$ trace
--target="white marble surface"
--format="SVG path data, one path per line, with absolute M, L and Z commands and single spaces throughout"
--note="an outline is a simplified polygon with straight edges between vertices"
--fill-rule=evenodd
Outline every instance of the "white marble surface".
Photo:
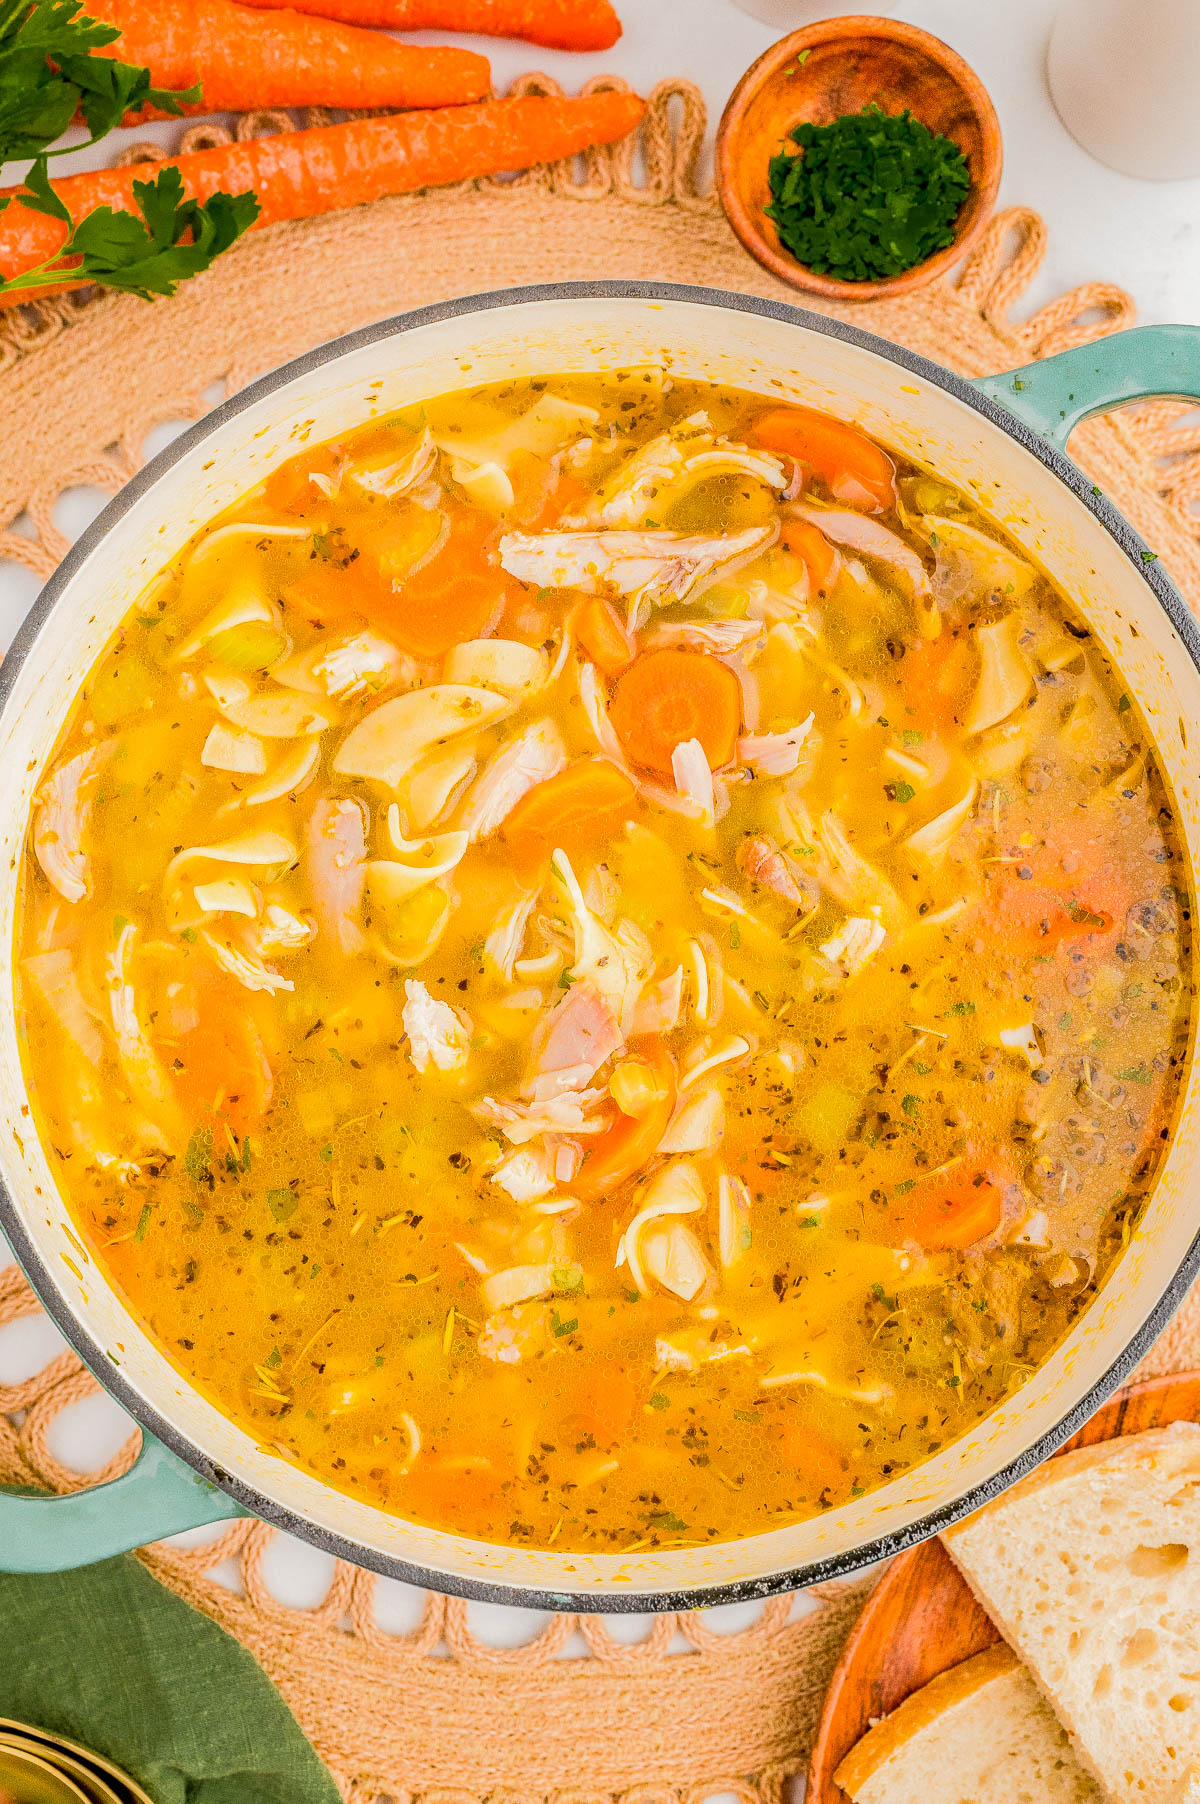
M 1120 177 L 1095 162 L 1074 144 L 1060 124 L 1045 90 L 1043 62 L 1053 0 L 923 0 L 895 7 L 895 14 L 942 35 L 974 66 L 994 95 L 1005 139 L 1005 170 L 1001 204 L 1030 203 L 1043 213 L 1049 229 L 1049 255 L 1027 303 L 1032 307 L 1085 280 L 1102 279 L 1129 288 L 1145 321 L 1184 320 L 1200 323 L 1200 180 L 1162 185 Z M 736 9 L 730 0 L 617 0 L 627 28 L 615 50 L 584 58 L 479 39 L 476 46 L 490 54 L 499 88 L 528 68 L 544 69 L 571 91 L 594 72 L 617 71 L 643 92 L 665 75 L 687 75 L 702 87 L 714 122 L 737 74 L 779 35 Z M 120 1410 L 105 1398 L 65 1413 L 54 1430 L 55 1451 L 78 1470 L 94 1469 L 120 1444 L 129 1428 Z M 271 1562 L 271 1578 L 282 1600 L 297 1606 L 315 1603 L 329 1583 L 328 1560 L 313 1550 L 294 1542 L 279 1546 Z M 62 1344 L 45 1320 L 0 1328 L 0 1383 L 10 1383 L 37 1370 Z M 0 644 L 6 644 L 37 589 L 28 575 L 0 562 Z M 526 1640 L 538 1620 L 534 1613 L 478 1607 L 476 1631 L 503 1644 Z M 56 521 L 69 536 L 81 531 L 105 498 L 79 489 L 62 500 Z M 389 1629 L 410 1628 L 420 1599 L 405 1586 L 389 1586 L 380 1607 Z M 755 1611 L 739 1608 L 714 1612 L 713 1627 L 739 1628 Z M 617 1631 L 634 1640 L 646 1630 L 645 1619 L 627 1618 Z M 157 449 L 174 434 L 170 424 L 156 429 L 148 449 Z M 171 144 L 180 127 L 168 123 L 152 130 Z M 96 151 L 84 159 L 64 159 L 64 167 L 107 159 Z

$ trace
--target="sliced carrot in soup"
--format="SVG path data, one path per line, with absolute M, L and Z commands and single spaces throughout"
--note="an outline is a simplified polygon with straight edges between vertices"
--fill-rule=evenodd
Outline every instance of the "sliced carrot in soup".
M 274 511 L 297 515 L 319 506 L 326 499 L 319 482 L 314 482 L 313 477 L 333 479 L 343 459 L 340 445 L 326 444 L 300 453 L 279 466 L 267 479 L 264 488 L 264 497 L 269 508 Z
M 964 715 L 974 686 L 977 664 L 974 650 L 968 638 L 943 631 L 936 640 L 922 642 L 906 651 L 896 671 L 910 720 L 921 731 L 946 731 L 960 723 Z
M 560 846 L 570 855 L 611 836 L 622 820 L 631 817 L 637 806 L 637 788 L 628 775 L 605 758 L 584 758 L 534 787 L 516 804 L 504 823 L 503 834 L 510 842 L 534 839 L 550 850 Z
M 579 1380 L 575 1389 L 566 1401 L 565 1423 L 592 1438 L 599 1448 L 608 1448 L 622 1440 L 629 1430 L 640 1396 L 644 1395 L 625 1366 L 607 1362 L 601 1365 L 594 1365 Z
M 168 1061 L 183 1105 L 198 1123 L 207 1119 L 227 1123 L 234 1134 L 241 1137 L 260 1122 L 271 1102 L 274 1078 L 263 1040 L 245 992 L 219 982 L 205 982 L 198 990 L 196 1024 L 183 1034 L 171 1048 Z
M 835 567 L 837 556 L 836 549 L 815 524 L 807 521 L 789 520 L 782 526 L 781 543 L 803 561 L 808 575 L 810 590 L 820 592 L 828 586 Z
M 963 1174 L 952 1172 L 944 1178 L 925 1180 L 902 1200 L 897 1220 L 903 1234 L 929 1250 L 963 1250 L 990 1236 L 1000 1225 L 1003 1218 L 1003 1191 L 984 1171 L 974 1167 Z
M 571 1187 L 572 1193 L 585 1202 L 602 1197 L 638 1173 L 652 1159 L 673 1115 L 677 1092 L 674 1063 L 664 1043 L 656 1037 L 631 1042 L 624 1057 L 645 1065 L 651 1079 L 652 1100 L 644 1113 L 636 1117 L 617 1112 L 611 1125 L 594 1140 Z
M 637 642 L 611 604 L 602 598 L 593 596 L 581 604 L 574 618 L 575 631 L 580 644 L 591 660 L 606 676 L 613 677 L 621 674 L 631 665 L 637 654 Z
M 376 575 L 361 578 L 362 613 L 384 633 L 417 658 L 439 658 L 460 641 L 487 636 L 493 631 L 515 586 L 500 568 L 491 552 L 494 524 L 470 510 L 451 511 L 449 530 L 441 546 L 424 556 L 418 546 L 415 564 L 407 573 L 403 567 L 404 549 L 391 544 L 384 530 L 363 553 L 363 560 Z
M 631 761 L 671 778 L 673 754 L 678 745 L 693 739 L 699 740 L 711 768 L 719 768 L 732 760 L 741 728 L 742 690 L 734 670 L 709 653 L 666 649 L 641 655 L 617 683 L 609 715 Z
M 766 448 L 789 455 L 820 479 L 833 497 L 851 507 L 867 511 L 886 511 L 896 504 L 894 464 L 885 452 L 856 428 L 821 411 L 802 406 L 773 409 L 755 421 L 753 436 Z

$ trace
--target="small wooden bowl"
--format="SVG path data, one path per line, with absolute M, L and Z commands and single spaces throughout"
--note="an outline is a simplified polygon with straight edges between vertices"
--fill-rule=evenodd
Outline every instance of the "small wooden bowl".
M 994 207 L 1002 169 L 1002 146 L 998 120 L 988 94 L 970 67 L 941 40 L 911 25 L 875 16 L 840 16 L 805 27 L 772 46 L 740 79 L 722 115 L 716 143 L 716 179 L 722 203 L 736 235 L 762 266 L 791 286 L 843 302 L 865 301 L 913 291 L 936 278 L 959 260 L 980 234 Z M 890 114 L 910 108 L 915 119 L 957 143 L 968 163 L 972 185 L 958 218 L 954 243 L 896 277 L 854 282 L 814 273 L 784 249 L 764 209 L 771 201 L 767 165 L 799 122 L 824 124 L 873 102 Z

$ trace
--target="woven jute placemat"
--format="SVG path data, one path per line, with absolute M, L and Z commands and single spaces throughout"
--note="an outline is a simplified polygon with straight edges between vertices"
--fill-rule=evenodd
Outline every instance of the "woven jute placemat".
M 600 1617 L 552 1617 L 526 1647 L 502 1651 L 478 1639 L 462 1602 L 429 1596 L 420 1627 L 404 1638 L 384 1633 L 375 1617 L 376 1578 L 342 1563 L 318 1609 L 284 1609 L 266 1587 L 263 1564 L 275 1530 L 246 1521 L 198 1552 L 152 1547 L 140 1556 L 154 1574 L 244 1642 L 274 1679 L 350 1801 L 521 1804 L 695 1804 L 717 1790 L 775 1804 L 790 1776 L 804 1769 L 828 1676 L 864 1593 L 864 1582 L 819 1587 L 798 1621 L 787 1598 L 768 1604 L 753 1628 L 725 1636 L 695 1613 L 655 1617 L 640 1644 L 614 1640 Z M 796 298 L 748 259 L 693 176 L 706 122 L 698 90 L 678 80 L 658 86 L 639 138 L 570 166 L 540 168 L 514 181 L 481 181 L 253 234 L 170 302 L 68 297 L 0 317 L 0 556 L 47 575 L 68 546 L 52 515 L 63 492 L 84 482 L 115 491 L 136 469 L 152 426 L 201 414 L 214 398 L 308 347 L 375 319 L 434 299 L 534 281 L 624 276 L 696 282 L 790 300 Z M 1133 324 L 1134 307 L 1122 290 L 1091 282 L 1018 322 L 1012 314 L 1044 255 L 1045 228 L 1035 212 L 1017 208 L 997 217 L 956 285 L 852 309 L 820 307 L 973 376 L 1003 370 Z M 1200 610 L 1200 433 L 1180 403 L 1157 402 L 1087 423 L 1075 436 L 1073 452 L 1144 535 Z M 24 1383 L 0 1387 L 0 1481 L 71 1490 L 124 1471 L 136 1453 L 136 1436 L 105 1472 L 82 1479 L 53 1456 L 47 1434 L 57 1415 L 97 1388 L 74 1354 L 64 1353 Z M 1200 1311 L 1194 1298 L 1154 1349 L 1146 1374 L 1200 1364 Z M 0 1325 L 39 1310 L 15 1267 L 0 1274 Z M 243 1595 L 213 1581 L 211 1568 L 232 1556 L 239 1562 Z M 287 116 L 258 113 L 240 122 L 244 137 L 283 128 Z M 207 124 L 185 134 L 190 147 L 223 137 Z M 543 76 L 528 76 L 517 91 L 557 92 Z

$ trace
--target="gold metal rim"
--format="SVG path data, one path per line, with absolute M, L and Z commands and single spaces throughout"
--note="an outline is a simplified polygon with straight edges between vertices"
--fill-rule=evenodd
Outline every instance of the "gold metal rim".
M 0 1748 L 0 1781 L 28 1779 L 35 1776 L 43 1782 L 39 1788 L 45 1804 L 97 1804 L 94 1792 L 90 1798 L 66 1772 L 28 1746 L 20 1746 L 9 1738 Z
M 39 1727 L 0 1717 L 0 1746 L 22 1748 L 39 1754 L 52 1763 L 65 1759 L 71 1771 L 79 1771 L 94 1784 L 103 1788 L 97 1804 L 107 1804 L 110 1798 L 114 1804 L 154 1804 L 154 1800 L 122 1769 L 95 1751 Z

